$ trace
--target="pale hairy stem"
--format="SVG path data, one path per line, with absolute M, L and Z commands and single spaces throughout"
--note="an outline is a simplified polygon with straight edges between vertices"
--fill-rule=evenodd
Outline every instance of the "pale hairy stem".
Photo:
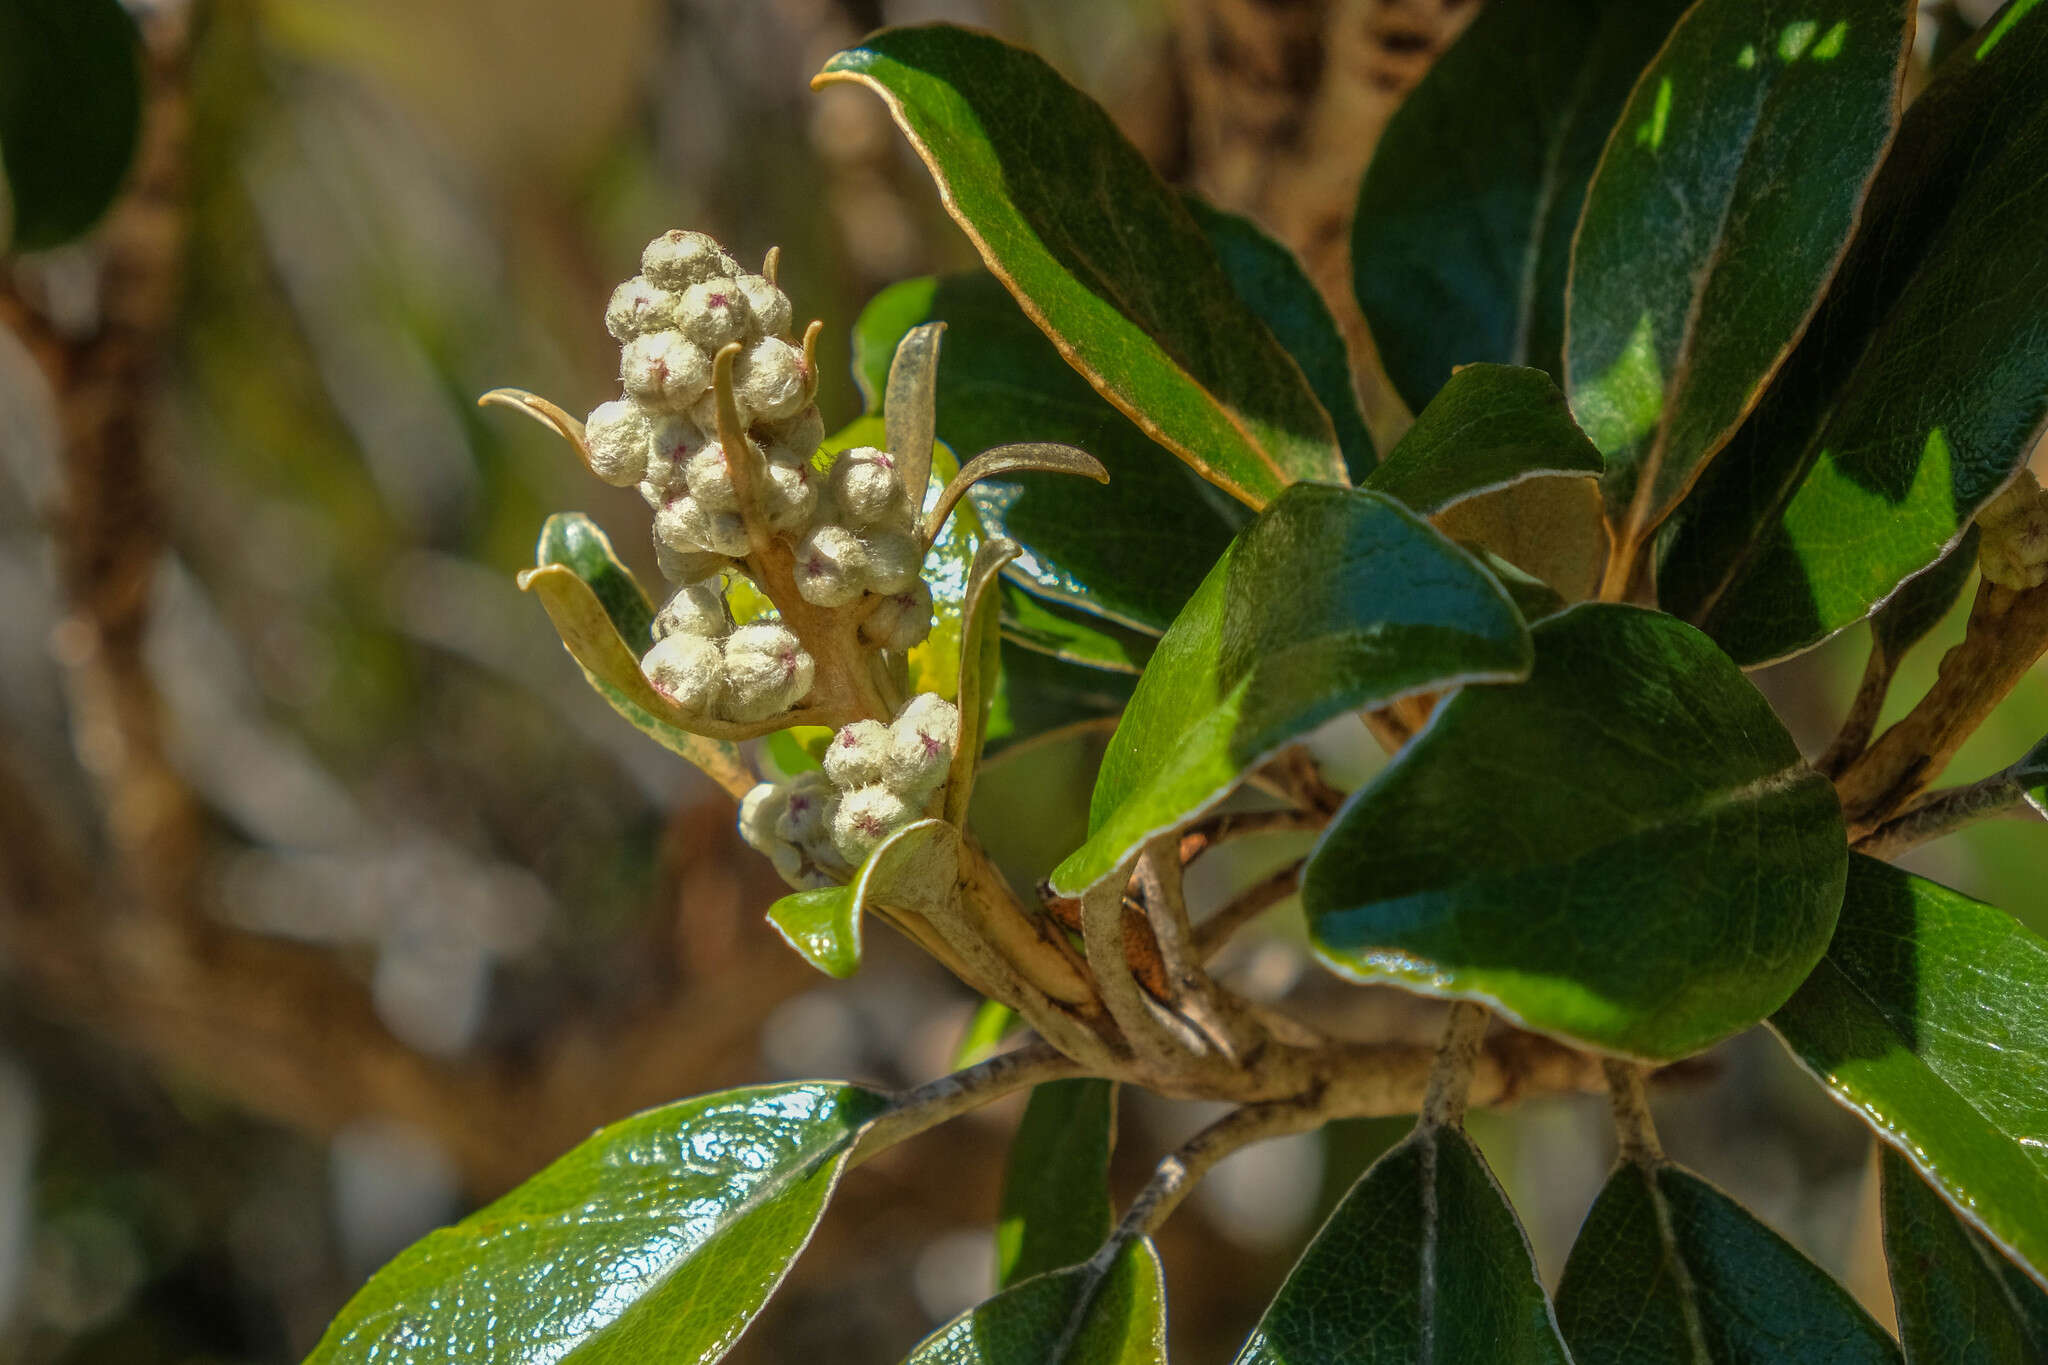
M 1639 1064 L 1618 1059 L 1607 1059 L 1603 1063 L 1620 1158 L 1627 1162 L 1648 1165 L 1662 1160 L 1663 1154 L 1648 1107 L 1645 1082 L 1646 1068 Z
M 2003 771 L 1972 784 L 1931 794 L 1885 822 L 1852 846 L 1856 851 L 1872 857 L 1891 858 L 1983 819 L 2029 813 L 2020 783 Z
M 1154 1234 L 1206 1174 L 1223 1159 L 1257 1142 L 1314 1130 L 1333 1117 L 1326 1106 L 1316 1102 L 1286 1101 L 1241 1107 L 1201 1131 L 1161 1161 L 1093 1263 L 1106 1267 L 1129 1242 Z
M 1328 816 L 1320 810 L 1283 809 L 1267 811 L 1234 812 L 1208 817 L 1189 826 L 1180 836 L 1178 852 L 1183 865 L 1191 864 L 1203 854 L 1218 846 L 1244 838 L 1273 833 L 1315 833 L 1327 824 Z
M 1458 1001 L 1451 1004 L 1433 1064 L 1421 1112 L 1421 1121 L 1436 1126 L 1453 1127 L 1462 1123 L 1470 1098 L 1475 1070 L 1490 1018 L 1487 1008 L 1471 1001 Z
M 900 1095 L 882 1114 L 870 1121 L 857 1140 L 850 1164 L 858 1165 L 883 1150 L 945 1122 L 986 1105 L 1020 1089 L 1079 1074 L 1081 1066 L 1042 1042 L 999 1055 L 972 1067 L 944 1076 Z
M 1088 964 L 1104 1003 L 1122 1035 L 1140 1061 L 1153 1068 L 1169 1073 L 1189 1067 L 1199 1054 L 1156 1013 L 1132 971 L 1124 949 L 1124 870 L 1120 869 L 1081 895 L 1081 928 Z
M 1156 945 L 1167 986 L 1168 1006 L 1204 1035 L 1211 1049 L 1235 1061 L 1258 1044 L 1261 1031 L 1203 969 L 1187 912 L 1179 838 L 1170 833 L 1151 841 L 1140 856 L 1138 871 L 1144 912 Z

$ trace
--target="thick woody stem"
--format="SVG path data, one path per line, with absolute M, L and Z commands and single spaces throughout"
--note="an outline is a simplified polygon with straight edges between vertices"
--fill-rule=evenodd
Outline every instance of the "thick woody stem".
M 1124 871 L 1120 869 L 1081 894 L 1081 926 L 1087 962 L 1104 1002 L 1128 1045 L 1144 1064 L 1170 1074 L 1181 1069 L 1199 1054 L 1156 1013 L 1136 979 L 1124 952 Z

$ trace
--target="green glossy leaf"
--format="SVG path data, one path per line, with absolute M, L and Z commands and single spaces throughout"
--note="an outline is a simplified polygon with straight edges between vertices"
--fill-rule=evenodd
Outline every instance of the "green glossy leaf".
M 1872 616 L 1873 644 L 1895 662 L 1934 629 L 1953 607 L 1977 565 L 1977 528 L 1970 526 L 1959 544 L 1928 570 L 1906 581 Z
M 307 1364 L 478 1360 L 498 1365 L 703 1364 L 722 1358 L 776 1288 L 823 1213 L 863 1124 L 886 1108 L 887 1097 L 849 1084 L 799 1083 L 721 1092 L 648 1111 L 601 1130 L 511 1193 L 459 1223 L 428 1235 L 379 1271 L 339 1314 Z
M 1156 1254 L 1148 1240 L 1128 1243 L 1107 1267 L 1089 1263 L 1024 1280 L 957 1318 L 918 1347 L 905 1365 L 1166 1365 L 1164 1289 Z
M 1467 688 L 1440 704 L 1428 728 L 1338 813 L 1307 863 L 1302 894 L 1317 951 L 1339 973 L 1438 995 L 1483 1001 L 1529 1027 L 1611 1052 L 1660 1062 L 1688 1055 L 1763 1019 L 1796 989 L 1825 950 L 1841 900 L 1846 838 L 1832 786 L 1804 764 L 1792 739 L 1750 681 L 1699 632 L 1665 615 L 1626 606 L 1588 602 L 1536 625 L 1534 673 L 1520 687 Z
M 1102 109 L 1035 55 L 984 34 L 948 25 L 883 30 L 830 60 L 817 81 L 853 80 L 875 89 L 934 176 L 943 202 L 990 267 L 1095 389 L 1219 487 L 1257 508 L 1295 480 L 1344 481 L 1344 468 L 1330 421 L 1298 367 L 1252 308 L 1240 300 L 1198 225 Z
M 1877 861 L 1853 855 L 1841 917 L 1825 958 L 1802 988 L 1772 1019 L 1773 1027 L 1794 1054 L 1834 1095 L 1909 1159 L 1949 1201 L 2048 1284 L 2048 992 L 2048 944 L 1997 909 Z
M 1622 546 L 1639 545 L 1669 513 L 1741 422 L 1816 308 L 1857 221 L 1859 207 L 1895 124 L 1915 7 L 1898 0 L 1703 0 L 1680 21 L 1632 94 L 1590 184 L 1572 259 L 1566 347 L 1567 386 L 1580 421 L 1608 461 L 1608 515 Z
M 1342 712 L 1465 681 L 1507 681 L 1524 675 L 1529 657 L 1527 631 L 1506 594 L 1475 560 L 1384 495 L 1304 485 L 1290 490 L 1238 538 L 1160 642 L 1109 747 L 1090 803 L 1089 840 L 1055 870 L 1052 880 L 1061 892 L 1074 895 L 1120 868 L 1144 841 L 1189 819 L 1224 796 L 1247 770 L 1287 743 Z
M 2048 1295 L 1956 1215 L 1904 1158 L 1886 1148 L 1882 1160 L 1883 1232 L 1901 1338 L 1908 1365 L 2034 1365 L 2048 1358 Z
M 1114 1082 L 1091 1077 L 1045 1082 L 1034 1088 L 1011 1146 L 996 1232 L 999 1284 L 1006 1288 L 1036 1275 L 1085 1262 L 1108 1238 L 1114 1220 L 1106 1176 L 1115 1138 L 1117 1088 Z
M 1490 0 L 1388 122 L 1362 184 L 1352 230 L 1353 285 L 1389 377 L 1411 410 L 1421 412 L 1459 365 L 1482 361 L 1534 366 L 1561 380 L 1566 283 L 1573 235 L 1592 173 L 1628 93 L 1690 0 Z
M 958 450 L 979 450 L 1015 440 L 1070 443 L 1096 457 L 1111 473 L 1107 487 L 1057 475 L 1025 474 L 979 483 L 967 496 L 991 531 L 1018 541 L 1026 555 L 1005 572 L 1038 595 L 1131 625 L 1163 631 L 1246 518 L 1242 507 L 1205 482 L 1092 390 L 991 276 L 978 274 L 908 280 L 883 291 L 864 310 L 855 330 L 856 371 L 865 390 L 877 394 L 896 340 L 920 321 L 944 320 L 949 326 L 938 378 L 937 422 L 940 438 Z M 1102 526 L 1118 527 L 1116 535 L 1097 534 Z
M 51 248 L 82 234 L 100 218 L 118 193 L 135 154 L 141 121 L 142 81 L 140 44 L 134 22 L 118 0 L 10 0 L 0 7 L 0 166 L 5 172 L 5 195 L 0 197 L 0 252 Z
M 1556 1297 L 1557 1321 L 1577 1365 L 1898 1365 L 1899 1347 L 1840 1284 L 1727 1195 L 1676 1165 L 1623 1162 L 1593 1204 L 1570 1254 Z
M 1329 413 L 1346 466 L 1355 482 L 1373 469 L 1378 459 L 1358 398 L 1349 349 L 1328 304 L 1293 252 L 1247 218 L 1214 207 L 1190 193 L 1182 200 L 1210 243 L 1241 299 L 1259 315 L 1300 367 L 1319 403 Z
M 1660 604 L 1700 624 L 1746 666 L 1793 654 L 1862 619 L 1909 577 L 1937 561 L 2024 458 L 2048 417 L 2048 254 L 2039 250 L 2040 225 L 2048 212 L 2048 9 L 2025 3 L 2007 7 L 1996 43 L 1975 43 L 1958 52 L 1908 110 L 1863 212 L 1864 223 L 1807 338 L 1662 539 L 1657 584 Z
M 1461 1130 L 1424 1125 L 1378 1160 L 1352 1189 L 1308 1247 L 1238 1358 L 1238 1365 L 1448 1365 L 1479 1361 L 1493 1365 L 1570 1365 L 1527 1242 L 1513 1210 L 1476 1147 Z
M 1452 375 L 1386 460 L 1361 486 L 1391 495 L 1426 516 L 1467 498 L 1543 476 L 1597 476 L 1603 468 L 1601 456 L 1574 421 L 1562 393 L 1543 370 L 1496 364 L 1471 364 Z
M 826 974 L 843 980 L 857 973 L 862 958 L 861 906 L 851 887 L 836 885 L 798 891 L 777 899 L 767 911 L 767 920 L 801 957 Z
M 826 974 L 843 980 L 857 973 L 863 959 L 863 918 L 870 905 L 883 901 L 918 909 L 933 896 L 934 863 L 943 869 L 936 879 L 943 882 L 955 866 L 955 851 L 945 845 L 953 834 L 943 821 L 924 818 L 895 831 L 877 845 L 848 884 L 800 890 L 774 901 L 766 915 L 771 925 L 802 958 Z
M 1008 583 L 1002 590 L 1002 630 L 1006 640 L 1073 664 L 1136 675 L 1153 652 L 1156 638 L 1084 617 L 1036 597 Z
M 664 747 L 695 764 L 731 792 L 744 792 L 752 783 L 751 770 L 735 745 L 686 730 L 674 705 L 655 691 L 640 671 L 639 659 L 648 647 L 652 610 L 644 590 L 617 558 L 606 535 L 581 514 L 563 513 L 548 518 L 537 546 L 537 567 L 518 576 L 521 588 L 539 596 L 566 647 L 582 668 L 588 682 L 620 716 Z

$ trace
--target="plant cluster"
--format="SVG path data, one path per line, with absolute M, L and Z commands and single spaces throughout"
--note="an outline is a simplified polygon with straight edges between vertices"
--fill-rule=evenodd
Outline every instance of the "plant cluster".
M 850 1165 L 1011 1090 L 1033 1088 L 1008 1175 L 1002 1291 L 915 1349 L 913 1362 L 1161 1362 L 1164 1294 L 1150 1236 L 1212 1164 L 1250 1142 L 1356 1115 L 1417 1114 L 1415 1128 L 1345 1196 L 1243 1348 L 1241 1363 L 1850 1361 L 2048 1360 L 2048 944 L 2007 915 L 1885 861 L 1983 815 L 2048 808 L 2048 743 L 1984 782 L 1931 791 L 1954 750 L 2048 648 L 2048 512 L 2023 464 L 2048 420 L 2048 5 L 2015 0 L 1903 102 L 1915 7 L 1905 1 L 1493 0 L 1394 120 L 1360 188 L 1353 244 L 1357 293 L 1392 386 L 1414 415 L 1372 437 L 1334 320 L 1291 256 L 1247 223 L 1168 190 L 1098 108 L 1030 53 L 948 26 L 882 31 L 824 69 L 883 97 L 989 270 L 886 290 L 855 325 L 866 416 L 821 442 L 811 354 L 768 267 L 749 276 L 700 234 L 665 234 L 608 308 L 627 394 L 579 423 L 531 394 L 492 394 L 550 422 L 607 481 L 640 484 L 675 593 L 659 613 L 587 520 L 555 517 L 524 580 L 611 705 L 741 798 L 740 828 L 796 889 L 767 912 L 792 947 L 834 976 L 858 970 L 864 917 L 885 918 L 986 998 L 983 1034 L 1036 1037 L 903 1096 L 820 1080 L 683 1100 L 609 1127 L 498 1203 L 397 1258 L 342 1312 L 314 1360 L 720 1358 L 773 1292 Z M 1755 1216 L 1663 1155 L 1645 1098 L 1659 1071 L 1760 1023 L 1878 1139 L 1899 1339 Z M 1604 1087 L 1620 1154 L 1553 1295 L 1540 1283 L 1512 1208 L 1462 1127 L 1469 1105 Z M 1081 841 L 1029 898 L 994 870 L 967 816 L 977 774 L 1001 772 L 997 744 L 1112 725 Z M 1235 934 L 1297 895 L 1316 957 L 1338 976 L 1447 1000 L 1436 1047 L 1348 1036 L 1249 997 L 1212 964 Z M 1810 763 L 1746 673 L 1869 621 L 1872 659 L 1834 745 Z M 1113 1218 L 1103 1177 L 1120 1085 L 1230 1105 Z M 1313 832 L 1309 856 L 1216 905 L 1187 894 L 1187 868 L 1227 840 Z M 1896 667 L 1982 568 L 1966 636 L 1902 720 L 1876 728 Z M 1387 748 L 1387 768 L 1354 792 L 1333 788 L 1303 742 L 1350 716 Z M 762 783 L 738 743 L 759 738 L 781 772 Z

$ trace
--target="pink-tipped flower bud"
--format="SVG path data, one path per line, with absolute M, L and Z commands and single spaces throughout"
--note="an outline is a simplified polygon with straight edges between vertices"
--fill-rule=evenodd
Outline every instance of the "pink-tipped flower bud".
M 836 504 L 850 525 L 861 527 L 879 526 L 898 530 L 907 530 L 912 518 L 912 504 L 899 474 L 893 454 L 870 447 L 858 447 L 842 452 L 830 468 L 829 477 Z
M 779 422 L 764 422 L 757 424 L 756 430 L 766 444 L 768 458 L 771 463 L 809 464 L 824 440 L 825 433 L 823 421 L 815 405 L 808 405 L 795 416 Z
M 842 795 L 834 815 L 832 830 L 835 849 L 850 864 L 858 868 L 884 839 L 914 818 L 916 813 L 900 796 L 882 785 L 870 785 Z
M 719 647 L 714 641 L 696 635 L 676 633 L 657 641 L 642 660 L 642 670 L 653 688 L 685 711 L 699 715 L 716 715 L 725 699 L 724 668 Z
M 726 450 L 717 441 L 703 444 L 690 458 L 684 473 L 690 495 L 709 510 L 719 512 L 736 512 L 740 510 L 740 502 Z
M 668 582 L 680 584 L 698 583 L 724 570 L 730 563 L 730 557 L 707 551 L 679 551 L 656 539 L 654 546 L 658 568 Z
M 764 337 L 750 345 L 736 360 L 733 372 L 734 395 L 746 421 L 782 421 L 793 417 L 812 401 L 811 378 L 799 348 L 777 337 Z
M 911 699 L 891 725 L 883 781 L 908 799 L 921 798 L 945 783 L 959 734 L 959 712 L 953 704 L 930 692 Z
M 822 760 L 823 770 L 834 785 L 843 790 L 851 790 L 881 781 L 891 738 L 890 727 L 876 720 L 859 720 L 842 727 L 827 746 Z
M 929 587 L 920 579 L 909 592 L 887 595 L 861 626 L 860 641 L 870 647 L 902 652 L 914 648 L 929 636 L 932 626 L 932 601 Z
M 710 385 L 712 373 L 710 356 L 679 332 L 670 330 L 646 334 L 629 342 L 622 353 L 621 378 L 626 391 L 643 404 L 673 411 L 686 411 L 699 400 Z
M 685 585 L 673 594 L 652 622 L 652 634 L 657 641 L 679 634 L 705 639 L 720 639 L 732 629 L 731 617 L 722 593 L 712 584 L 696 583 Z
M 672 229 L 649 243 L 642 255 L 642 272 L 651 283 L 670 291 L 680 291 L 702 280 L 716 276 L 730 277 L 740 273 L 739 265 L 708 234 Z
M 749 551 L 750 543 L 745 523 L 736 512 L 712 512 L 688 494 L 671 496 L 656 512 L 654 532 L 660 541 L 680 551 L 704 550 L 735 558 L 742 557 Z
M 815 769 L 794 775 L 785 785 L 785 801 L 775 827 L 776 835 L 802 847 L 822 845 L 829 847 L 831 820 L 838 793 L 824 774 Z
M 643 276 L 636 276 L 619 285 L 613 293 L 607 307 L 605 319 L 608 332 L 622 344 L 640 335 L 670 328 L 675 325 L 676 295 L 653 284 Z
M 786 295 L 763 275 L 745 274 L 736 279 L 737 286 L 745 297 L 757 329 L 755 335 L 788 335 L 793 321 L 792 305 Z
M 762 720 L 787 710 L 809 693 L 814 677 L 814 662 L 793 633 L 779 621 L 762 619 L 737 628 L 727 640 L 724 651 L 727 683 L 726 714 L 736 721 Z
M 923 559 L 922 546 L 908 534 L 895 530 L 870 530 L 863 538 L 867 550 L 866 586 L 877 593 L 892 594 L 910 591 L 918 581 Z
M 714 355 L 727 344 L 748 339 L 753 319 L 747 298 L 735 279 L 714 277 L 694 284 L 682 292 L 675 309 L 676 327 L 709 354 Z
M 818 502 L 818 480 L 807 464 L 769 464 L 767 468 L 764 515 L 770 528 L 779 531 L 794 531 L 809 524 Z
M 622 488 L 636 483 L 645 478 L 649 452 L 649 427 L 638 407 L 628 400 L 620 399 L 601 404 L 590 413 L 585 425 L 585 442 L 593 471 L 606 483 Z
M 867 551 L 861 540 L 843 527 L 827 524 L 817 527 L 797 545 L 794 556 L 794 575 L 799 593 L 813 605 L 830 608 L 846 605 L 860 597 L 867 568 Z

